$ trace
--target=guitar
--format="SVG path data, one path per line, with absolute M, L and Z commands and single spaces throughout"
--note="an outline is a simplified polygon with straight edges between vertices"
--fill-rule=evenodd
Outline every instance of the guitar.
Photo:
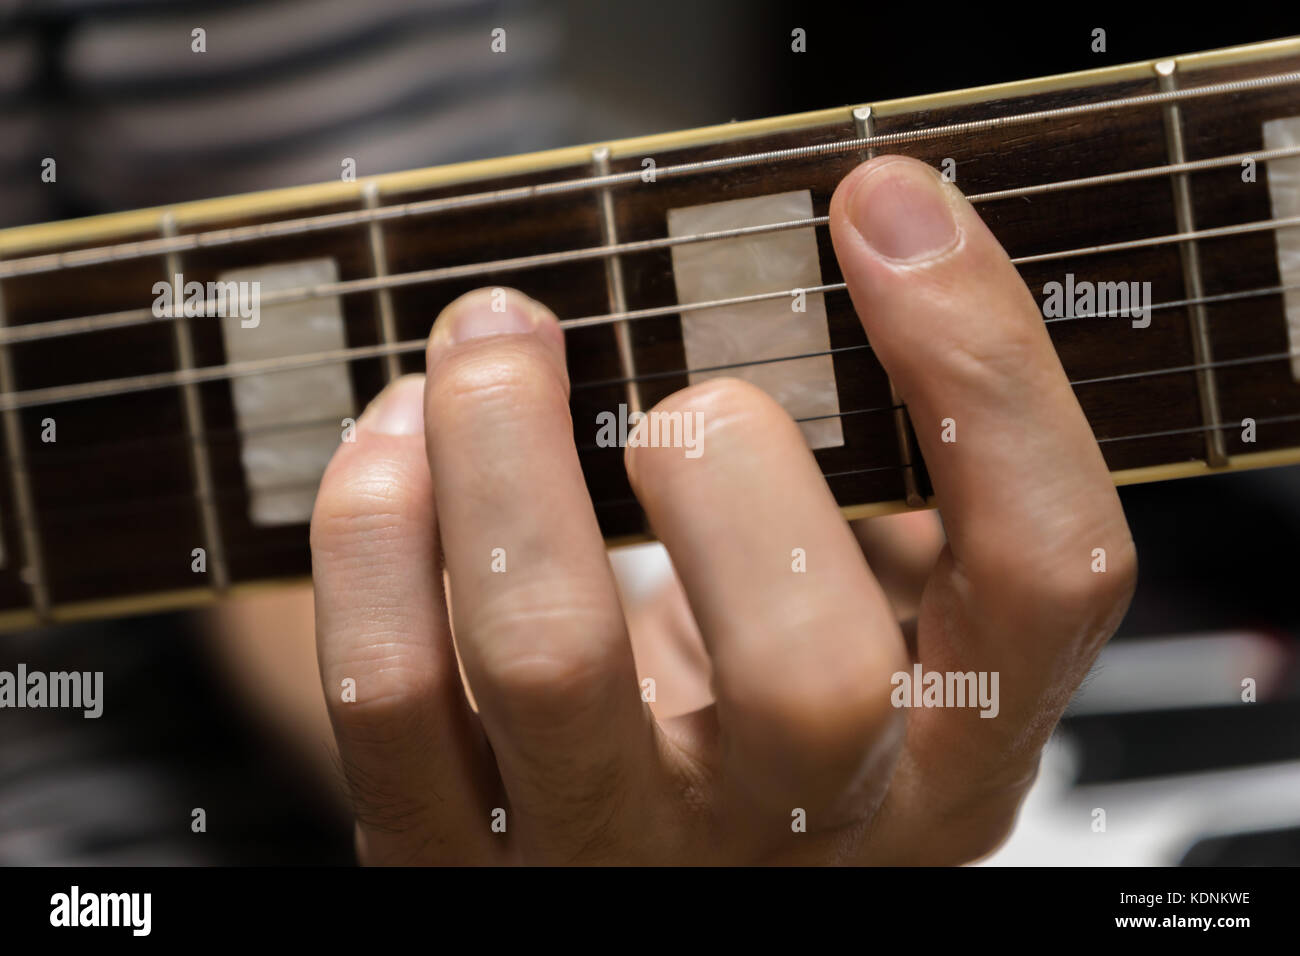
M 368 400 L 392 377 L 422 369 L 424 341 L 436 313 L 475 286 L 513 286 L 550 305 L 566 328 L 574 435 L 598 519 L 610 544 L 646 538 L 649 531 L 623 471 L 622 450 L 599 429 L 614 420 L 621 430 L 671 392 L 715 374 L 747 377 L 771 391 L 799 423 L 846 518 L 857 518 L 934 505 L 915 430 L 949 426 L 911 420 L 854 316 L 825 228 L 832 189 L 853 166 L 882 151 L 915 155 L 958 183 L 1009 252 L 1041 306 L 1058 353 L 1118 485 L 1300 462 L 1300 38 L 1040 79 L 484 161 L 0 231 L 0 629 L 186 606 L 310 574 L 306 529 L 318 476 Z

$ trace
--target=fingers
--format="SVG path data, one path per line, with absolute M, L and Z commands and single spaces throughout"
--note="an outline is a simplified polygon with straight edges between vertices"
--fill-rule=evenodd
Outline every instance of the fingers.
M 1043 741 L 1101 643 L 1116 627 L 1132 590 L 1135 562 L 1131 538 L 1105 463 L 1062 369 L 1037 306 L 1002 248 L 958 191 L 921 162 L 884 156 L 861 166 L 842 181 L 831 203 L 831 236 L 854 303 L 873 346 L 908 407 L 938 498 L 950 544 L 923 600 L 919 652 L 926 670 L 1000 672 L 1001 717 L 981 721 L 974 710 L 915 710 L 908 746 L 922 763 L 964 765 L 970 779 L 980 761 L 995 761 L 1021 787 Z M 961 748 L 956 725 L 984 740 L 984 748 Z M 1106 572 L 1095 572 L 1097 549 L 1105 553 Z
M 662 559 L 665 566 L 662 579 L 636 580 L 635 587 L 625 590 L 626 578 L 614 562 L 639 678 L 654 680 L 654 692 L 649 702 L 652 712 L 660 720 L 692 713 L 708 706 L 714 701 L 711 686 L 711 663 L 682 585 L 664 553 Z M 645 574 L 644 561 L 641 566 L 632 566 L 630 574 Z
M 921 510 L 854 521 L 851 525 L 869 565 L 893 605 L 896 617 L 901 621 L 907 621 L 916 615 L 922 593 L 945 542 L 944 532 L 937 511 Z
M 1017 650 L 1038 667 L 1067 642 L 1114 626 L 1131 580 L 1132 543 L 1108 470 L 1063 371 L 1035 303 L 1001 247 L 956 189 L 919 161 L 888 156 L 862 166 L 843 181 L 832 201 L 832 236 L 851 294 L 871 341 L 906 402 L 936 488 L 956 569 L 971 586 L 972 597 L 992 605 L 980 609 L 1014 622 L 1029 613 L 1071 622 L 1044 647 L 1026 640 Z M 1094 547 L 1107 549 L 1108 573 L 1092 573 Z
M 613 838 L 615 811 L 644 798 L 657 747 L 653 722 L 642 704 L 615 583 L 577 457 L 568 406 L 562 332 L 554 316 L 541 305 L 512 290 L 483 289 L 456 300 L 439 316 L 429 341 L 426 410 L 427 447 L 450 582 L 455 631 L 467 675 L 512 803 L 513 831 L 541 858 L 587 859 Z
M 1004 251 L 958 191 L 921 162 L 888 156 L 862 166 L 843 181 L 832 202 L 832 236 L 853 300 L 872 343 L 905 400 L 934 481 L 954 556 L 971 573 L 1002 577 L 1012 570 L 1073 577 L 1076 569 L 1089 567 L 1091 547 L 1110 545 L 1121 551 L 1129 538 L 1109 473 L 1058 359 L 1037 306 Z
M 632 486 L 677 568 L 712 659 L 724 786 L 736 787 L 738 798 L 781 813 L 787 821 L 794 807 L 807 810 L 810 828 L 831 826 L 858 815 L 877 796 L 899 742 L 900 715 L 888 705 L 889 675 L 905 663 L 902 639 L 886 599 L 870 573 L 798 427 L 775 402 L 751 385 L 723 378 L 676 393 L 649 414 L 694 430 L 703 440 L 695 457 L 663 441 L 646 448 L 630 439 L 625 461 Z
M 369 407 L 356 425 L 355 441 L 342 441 L 321 482 L 312 519 L 311 535 L 318 655 L 325 695 L 357 817 L 361 858 L 366 862 L 473 862 L 492 857 L 486 814 L 501 798 L 479 728 L 464 698 L 448 626 L 437 554 L 437 531 L 423 437 L 424 376 L 410 376 L 393 383 Z

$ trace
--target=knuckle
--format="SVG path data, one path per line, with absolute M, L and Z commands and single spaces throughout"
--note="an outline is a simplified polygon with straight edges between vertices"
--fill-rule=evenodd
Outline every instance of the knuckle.
M 599 657 L 567 642 L 550 642 L 548 646 L 526 652 L 519 650 L 485 655 L 484 669 L 488 679 L 499 692 L 520 709 L 535 709 L 537 705 L 549 706 L 559 700 L 571 699 L 604 670 Z
M 778 668 L 765 663 L 755 665 L 748 679 L 719 671 L 717 689 L 720 711 L 731 716 L 729 726 L 747 728 L 756 746 L 787 755 L 803 755 L 798 762 L 813 761 L 832 770 L 846 766 L 853 768 L 873 752 L 873 743 L 888 737 L 901 725 L 902 715 L 890 702 L 890 669 L 884 662 L 864 657 L 859 663 L 845 662 L 829 666 L 802 665 L 788 659 Z
M 1003 845 L 1014 830 L 1021 804 L 1038 775 L 1039 761 L 1036 753 L 1033 758 L 1025 762 L 1009 764 L 1001 770 L 993 772 L 977 787 L 969 791 L 964 799 L 951 804 L 940 820 L 933 821 L 932 834 L 942 834 L 941 847 L 947 864 L 969 863 L 987 857 Z
M 428 703 L 447 692 L 438 682 L 413 678 L 409 672 L 400 668 L 392 668 L 380 673 L 360 674 L 356 677 L 358 688 L 356 701 L 346 702 L 331 688 L 329 710 L 336 734 L 343 742 L 354 745 L 420 747 L 429 737 L 426 719 Z
M 1137 566 L 1136 552 L 1130 537 L 1126 539 L 1123 545 L 1107 549 L 1105 571 L 1097 571 L 1086 561 L 1056 562 L 1042 575 L 1036 586 L 1040 600 L 1079 622 L 1090 632 L 1114 630 L 1126 609 L 1136 586 Z M 1093 553 L 1090 548 L 1084 554 Z
M 1083 647 L 1100 646 L 1117 628 L 1135 591 L 1137 575 L 1137 554 L 1131 537 L 1121 520 L 1122 534 L 1115 534 L 1113 521 L 1107 530 L 1098 532 L 1099 524 L 1090 524 L 1036 545 L 1017 540 L 982 542 L 978 562 L 961 564 L 959 570 L 968 594 L 984 596 L 975 602 L 990 619 L 1014 621 L 1023 627 L 1046 626 L 1052 633 L 1077 635 Z
M 992 854 L 1004 844 L 1013 832 L 1018 817 L 1021 795 L 990 808 L 982 808 L 963 817 L 960 823 L 953 824 L 944 831 L 948 834 L 943 845 L 948 858 L 943 862 L 956 865 L 975 862 Z
M 873 341 L 899 375 L 923 384 L 940 381 L 980 392 L 1000 394 L 1016 383 L 1038 386 L 1046 373 L 1059 373 L 1059 362 L 1034 298 L 1000 250 L 980 242 L 965 241 L 959 254 L 925 270 L 924 276 L 911 272 L 894 308 L 912 315 L 911 322 L 872 323 Z
M 621 667 L 623 621 L 616 614 L 583 598 L 581 592 L 552 586 L 519 587 L 482 605 L 468 624 L 481 674 L 505 706 L 520 713 L 579 707 L 596 692 L 606 689 L 611 672 Z
M 995 322 L 974 323 L 965 318 L 966 309 L 954 310 L 963 319 L 945 325 L 939 334 L 916 341 L 912 357 L 929 353 L 945 380 L 978 393 L 1001 393 L 1012 383 L 1025 382 L 1033 371 L 1045 366 L 1055 370 L 1057 359 L 1052 355 L 1037 317 L 1022 319 L 1018 309 Z
M 445 429 L 461 424 L 475 425 L 485 419 L 501 418 L 514 419 L 522 409 L 563 407 L 567 413 L 566 385 L 562 377 L 556 374 L 553 362 L 541 353 L 541 343 L 527 342 L 495 343 L 489 348 L 476 348 L 449 357 L 441 362 L 429 385 L 428 417 Z
M 431 521 L 431 497 L 426 494 L 426 483 L 419 480 L 407 463 L 387 458 L 366 459 L 351 454 L 344 463 L 337 454 L 319 488 L 313 510 L 310 527 L 310 546 L 315 554 L 325 554 L 349 550 L 362 541 L 395 539 L 414 521 Z

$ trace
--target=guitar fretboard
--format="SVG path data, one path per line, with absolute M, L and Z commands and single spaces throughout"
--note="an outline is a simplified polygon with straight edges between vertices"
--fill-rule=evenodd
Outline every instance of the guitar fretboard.
M 291 510 L 319 477 L 310 467 L 254 478 L 250 457 L 291 448 L 298 432 L 346 434 L 346 422 L 394 375 L 422 370 L 422 343 L 437 312 L 455 297 L 478 286 L 511 285 L 548 304 L 567 326 L 575 439 L 601 526 L 610 540 L 643 537 L 648 529 L 623 472 L 621 450 L 597 442 L 597 417 L 623 407 L 645 409 L 704 374 L 750 374 L 753 368 L 822 360 L 833 373 L 832 411 L 795 416 L 806 428 L 832 419 L 839 429 L 814 453 L 836 498 L 852 517 L 926 505 L 932 491 L 913 431 L 940 425 L 911 421 L 853 314 L 824 221 L 839 179 L 872 153 L 915 155 L 953 177 L 1003 243 L 1043 308 L 1057 351 L 1117 481 L 1141 481 L 1300 461 L 1300 344 L 1288 335 L 1287 310 L 1300 314 L 1300 277 L 1279 253 L 1300 244 L 1300 202 L 1286 199 L 1300 181 L 1300 40 L 940 96 L 879 103 L 684 133 L 0 232 L 0 412 L 6 441 L 0 467 L 0 623 L 7 626 L 202 602 L 229 589 L 309 574 L 306 522 Z M 242 354 L 228 318 L 156 314 L 156 283 L 228 281 L 269 268 L 284 281 L 263 288 L 264 315 L 334 316 L 338 341 L 311 340 L 275 355 Z M 688 332 L 694 317 L 804 296 L 824 310 L 824 342 L 792 353 L 693 363 Z M 785 233 L 806 236 L 818 280 L 688 300 L 680 250 Z M 715 203 L 796 194 L 804 213 L 762 223 L 682 232 L 669 216 Z M 253 403 L 245 383 L 331 367 L 344 390 L 280 406 Z M 1076 293 L 1120 285 L 1150 295 L 1140 319 Z

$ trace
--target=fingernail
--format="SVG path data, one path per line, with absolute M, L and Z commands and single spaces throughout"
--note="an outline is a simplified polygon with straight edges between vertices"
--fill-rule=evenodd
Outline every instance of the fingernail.
M 437 318 L 431 333 L 427 355 L 427 366 L 430 370 L 447 350 L 462 343 L 487 337 L 526 334 L 536 334 L 563 363 L 565 354 L 564 332 L 555 316 L 544 305 L 516 290 L 507 288 L 482 288 L 466 294 L 449 304 Z
M 495 335 L 530 333 L 537 329 L 540 310 L 534 302 L 515 290 L 498 288 L 478 290 L 453 301 L 438 318 L 434 331 L 434 341 L 442 345 L 455 345 L 472 339 Z
M 422 434 L 424 429 L 424 375 L 413 374 L 402 377 L 389 384 L 367 407 L 358 421 L 358 427 L 377 433 L 391 435 Z
M 932 170 L 910 162 L 894 161 L 873 169 L 859 184 L 850 199 L 849 214 L 852 223 L 868 244 L 881 256 L 897 260 L 913 261 L 932 257 L 950 248 L 957 239 L 958 231 L 951 204 L 938 177 Z

